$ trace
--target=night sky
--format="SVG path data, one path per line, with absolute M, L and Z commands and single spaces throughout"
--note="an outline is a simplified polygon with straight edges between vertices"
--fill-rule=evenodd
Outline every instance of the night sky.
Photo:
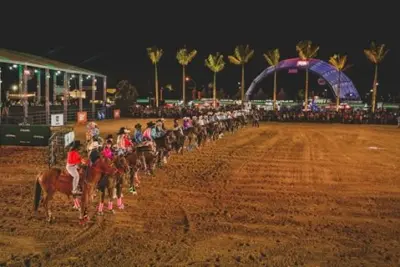
M 148 3 L 144 5 L 134 4 L 129 5 L 97 4 L 90 7 L 86 6 L 61 8 L 61 4 L 54 10 L 34 4 L 25 5 L 24 22 L 2 8 L 0 12 L 2 21 L 0 47 L 35 54 L 106 74 L 109 78 L 108 87 L 113 88 L 118 80 L 127 79 L 137 87 L 142 96 L 146 96 L 154 87 L 154 70 L 146 54 L 146 47 L 156 45 L 165 50 L 159 66 L 160 85 L 171 84 L 180 93 L 181 87 L 181 68 L 175 59 L 176 51 L 185 45 L 198 50 L 198 54 L 188 68 L 187 74 L 194 78 L 198 86 L 207 85 L 212 79 L 212 73 L 204 65 L 204 60 L 209 53 L 222 52 L 227 59 L 237 44 L 248 44 L 255 49 L 255 56 L 246 67 L 246 86 L 267 66 L 262 53 L 274 48 L 280 48 L 282 59 L 296 57 L 295 45 L 298 41 L 310 39 L 321 47 L 317 58 L 326 60 L 335 53 L 348 54 L 349 63 L 355 65 L 345 73 L 352 79 L 361 96 L 371 89 L 373 76 L 373 66 L 365 57 L 363 49 L 368 47 L 371 40 L 386 44 L 390 51 L 380 68 L 379 79 L 379 95 L 400 92 L 396 79 L 399 74 L 395 62 L 400 59 L 400 42 L 397 27 L 398 17 L 391 15 L 395 9 L 385 6 L 365 6 L 354 3 L 354 7 L 339 5 L 340 0 L 335 2 L 335 8 L 329 8 L 329 3 L 320 1 L 318 5 L 302 6 L 281 0 L 279 7 L 267 2 L 256 5 L 243 5 L 237 6 L 231 1 L 228 7 L 221 4 L 198 4 L 186 2 L 185 6 L 171 6 L 167 4 Z M 227 63 L 226 67 L 217 77 L 218 88 L 223 88 L 229 94 L 235 94 L 240 76 L 240 67 Z M 289 74 L 284 70 L 279 74 L 278 86 L 290 95 L 296 95 L 298 89 L 303 88 L 304 74 Z M 272 76 L 261 84 L 269 96 L 272 91 Z M 310 90 L 323 90 L 316 82 L 317 77 L 312 76 Z M 169 98 L 176 98 L 173 94 Z

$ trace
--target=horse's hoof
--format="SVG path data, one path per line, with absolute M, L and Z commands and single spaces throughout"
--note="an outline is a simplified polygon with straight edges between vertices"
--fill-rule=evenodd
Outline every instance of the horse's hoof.
M 108 210 L 111 214 L 115 214 L 115 212 L 112 208 L 112 210 Z
M 137 192 L 136 191 L 132 191 L 131 194 L 133 195 L 137 195 Z
M 100 216 L 104 216 L 104 213 L 102 212 L 98 212 L 97 215 Z

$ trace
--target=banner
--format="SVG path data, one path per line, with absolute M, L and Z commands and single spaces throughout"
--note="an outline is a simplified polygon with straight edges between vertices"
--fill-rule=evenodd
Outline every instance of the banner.
M 63 126 L 64 124 L 64 119 L 63 114 L 51 114 L 51 126 Z
M 120 117 L 120 110 L 119 109 L 115 109 L 113 112 L 114 119 L 119 119 Z
M 8 125 L 1 125 L 0 130 L 0 145 L 21 146 L 48 146 L 48 141 L 51 135 L 51 131 L 49 126 L 30 126 Z
M 65 147 L 69 146 L 73 141 L 74 143 L 75 138 L 75 134 L 73 130 L 72 132 L 66 133 L 64 136 L 64 145 Z
M 87 121 L 87 112 L 77 112 L 77 123 L 80 123 L 85 124 Z

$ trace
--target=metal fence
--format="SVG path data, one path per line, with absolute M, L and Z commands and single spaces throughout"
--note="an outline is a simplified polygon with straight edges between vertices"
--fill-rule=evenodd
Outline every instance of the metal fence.
M 66 140 L 65 136 L 70 133 L 74 131 L 74 127 L 68 127 L 64 126 L 62 127 L 58 127 L 49 139 L 48 142 L 48 162 L 49 168 L 50 168 L 56 165 L 61 161 L 66 159 L 67 149 L 67 147 Z
M 46 113 L 44 110 L 31 112 L 25 120 L 23 113 L 18 113 L 16 112 L 2 118 L 2 124 L 19 124 L 25 122 L 31 125 L 45 125 L 51 122 L 51 114 L 64 114 L 63 110 L 52 109 L 48 118 L 46 118 Z M 113 119 L 113 114 L 114 108 L 112 107 L 102 108 L 104 107 L 98 107 L 93 115 L 91 108 L 83 108 L 82 112 L 87 112 L 87 120 Z M 64 126 L 68 123 L 72 123 L 77 121 L 77 113 L 80 111 L 79 108 L 69 108 L 67 114 L 66 119 L 64 116 Z M 101 112 L 105 116 L 99 116 Z

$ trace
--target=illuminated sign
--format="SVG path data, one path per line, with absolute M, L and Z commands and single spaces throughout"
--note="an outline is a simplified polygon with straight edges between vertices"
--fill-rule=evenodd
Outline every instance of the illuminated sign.
M 308 61 L 303 60 L 299 60 L 297 63 L 298 68 L 300 66 L 307 66 L 308 65 Z

